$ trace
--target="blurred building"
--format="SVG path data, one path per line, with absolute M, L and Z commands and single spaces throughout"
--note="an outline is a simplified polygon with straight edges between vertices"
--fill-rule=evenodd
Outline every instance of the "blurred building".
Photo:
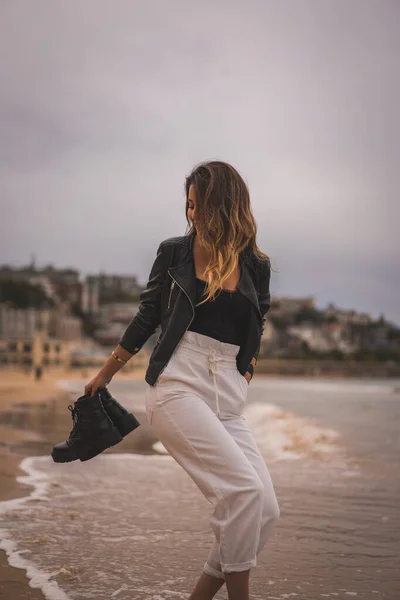
M 70 363 L 71 351 L 82 345 L 81 320 L 68 314 L 64 306 L 53 309 L 40 309 L 30 308 L 26 309 L 14 308 L 7 303 L 0 303 L 0 364 L 4 366 L 11 365 L 15 366 L 19 365 L 32 366 L 40 365 L 49 366 L 63 366 L 68 367 Z
M 88 275 L 82 285 L 81 307 L 83 312 L 96 315 L 99 311 L 100 305 L 113 303 L 128 304 L 134 300 L 142 292 L 143 286 L 139 285 L 136 276 L 114 275 L 109 275 L 100 273 L 99 275 Z
M 329 303 L 324 310 L 324 314 L 328 317 L 332 317 L 336 318 L 336 320 L 347 323 L 364 324 L 369 324 L 373 322 L 373 318 L 369 314 L 365 313 L 359 313 L 354 310 L 344 310 L 337 307 L 332 303 Z
M 291 316 L 295 314 L 301 310 L 308 309 L 315 309 L 315 300 L 313 296 L 308 296 L 303 298 L 279 296 L 275 298 L 271 304 L 270 311 L 276 316 Z
M 82 285 L 81 302 L 81 308 L 83 313 L 88 314 L 95 315 L 98 313 L 100 304 L 99 299 L 99 283 L 96 279 L 86 278 Z
M 47 297 L 51 299 L 56 303 L 63 301 L 80 304 L 81 292 L 81 284 L 79 280 L 79 271 L 70 268 L 64 269 L 58 269 L 50 265 L 40 268 L 36 267 L 34 261 L 29 265 L 18 268 L 7 265 L 0 266 L 0 282 L 4 281 L 21 282 L 28 283 L 39 286 L 43 289 Z
M 294 326 L 288 327 L 288 333 L 302 341 L 306 342 L 309 348 L 317 352 L 328 352 L 337 349 L 344 353 L 349 353 L 354 352 L 357 348 L 352 339 L 348 328 L 345 323 L 328 323 L 316 325 L 304 323 Z

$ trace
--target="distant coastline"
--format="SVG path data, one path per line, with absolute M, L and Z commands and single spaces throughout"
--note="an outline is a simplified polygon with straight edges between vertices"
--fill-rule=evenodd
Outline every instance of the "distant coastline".
M 400 377 L 400 363 L 393 361 L 347 361 L 327 359 L 323 360 L 319 359 L 298 359 L 276 358 L 260 358 L 255 369 L 255 373 L 259 374 L 291 376 L 329 377 L 368 378 L 393 378 Z

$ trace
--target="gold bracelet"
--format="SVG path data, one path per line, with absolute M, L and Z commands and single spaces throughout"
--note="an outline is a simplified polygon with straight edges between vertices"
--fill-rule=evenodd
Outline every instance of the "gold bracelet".
M 112 356 L 118 361 L 124 363 L 122 364 L 126 364 L 128 362 L 124 360 L 117 356 L 118 355 L 114 352 L 116 351 L 112 351 Z

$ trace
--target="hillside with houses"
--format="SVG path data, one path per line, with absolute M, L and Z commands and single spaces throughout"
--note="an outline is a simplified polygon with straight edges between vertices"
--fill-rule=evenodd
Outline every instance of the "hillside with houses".
M 0 363 L 3 367 L 9 365 L 21 365 L 28 369 L 39 364 L 47 368 L 63 365 L 68 367 L 101 364 L 118 343 L 127 326 L 138 310 L 143 287 L 134 275 L 101 274 L 82 277 L 77 269 L 58 269 L 50 265 L 39 269 L 33 264 L 22 268 L 16 268 L 6 265 L 0 266 Z M 382 366 L 389 368 L 384 373 L 398 373 L 400 366 L 400 327 L 387 321 L 382 314 L 377 320 L 365 313 L 354 310 L 344 310 L 332 303 L 323 308 L 318 308 L 314 297 L 281 297 L 273 295 L 265 326 L 260 350 L 258 372 L 293 372 L 294 365 L 313 365 L 311 371 L 302 367 L 299 371 L 315 374 L 322 372 L 327 364 L 344 365 L 368 365 L 372 375 L 373 365 L 377 365 L 376 373 L 382 373 Z M 158 335 L 157 330 L 128 368 L 133 368 L 133 363 L 144 365 Z

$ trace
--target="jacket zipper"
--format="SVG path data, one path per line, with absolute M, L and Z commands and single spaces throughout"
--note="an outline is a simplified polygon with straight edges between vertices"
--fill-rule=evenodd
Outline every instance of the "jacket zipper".
M 171 298 L 172 296 L 172 292 L 175 285 L 175 280 L 173 280 L 171 285 L 169 297 L 168 303 L 168 307 L 167 307 L 169 311 Z
M 190 321 L 185 330 L 185 333 L 192 322 L 195 316 L 195 310 L 192 302 L 189 296 L 185 290 L 179 284 L 173 277 L 169 271 L 168 272 L 168 273 L 173 280 L 173 285 L 176 283 L 180 289 L 184 292 L 188 299 L 191 305 L 192 309 L 193 315 Z M 159 372 L 160 375 L 165 366 L 165 363 L 161 368 Z
M 187 330 L 193 320 L 195 316 L 195 310 L 192 302 L 189 296 L 182 286 L 175 280 L 169 271 L 168 272 L 169 274 L 173 280 L 173 283 L 171 287 L 172 290 L 172 286 L 176 283 L 180 289 L 184 292 L 188 299 L 191 305 L 192 310 L 193 314 L 192 318 L 186 328 L 185 331 Z

